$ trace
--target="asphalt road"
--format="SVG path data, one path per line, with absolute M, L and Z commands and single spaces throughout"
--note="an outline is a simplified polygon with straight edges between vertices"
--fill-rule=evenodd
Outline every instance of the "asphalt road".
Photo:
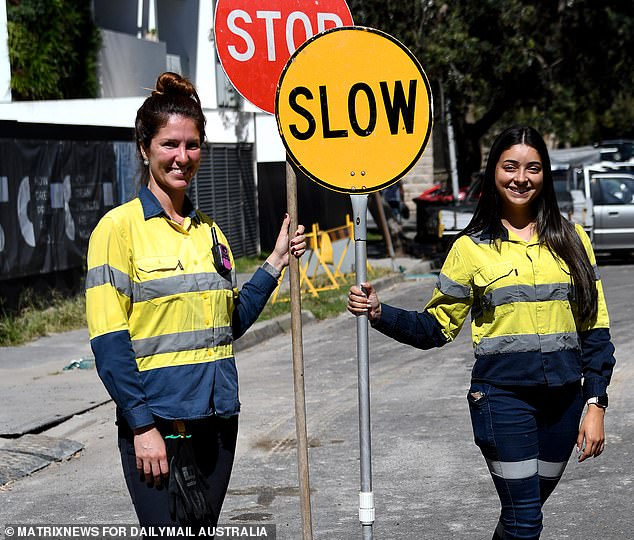
M 473 356 L 467 327 L 456 342 L 436 351 L 420 351 L 394 342 L 370 330 L 373 468 L 373 487 L 376 505 L 375 538 L 395 540 L 430 539 L 489 540 L 497 520 L 498 501 L 484 461 L 472 440 L 466 398 Z M 302 538 L 298 491 L 290 336 L 281 334 L 237 355 L 243 405 L 237 457 L 232 480 L 221 518 L 222 523 L 276 523 L 278 539 L 298 540 Z M 633 349 L 634 265 L 601 265 L 618 364 L 610 388 L 611 405 L 607 413 L 607 444 L 604 456 L 579 464 L 572 457 L 562 482 L 545 507 L 545 540 L 576 539 L 631 540 L 634 536 L 633 450 L 634 444 L 634 365 L 629 354 Z M 361 538 L 358 512 L 359 468 L 356 350 L 356 325 L 353 317 L 344 312 L 338 318 L 304 325 L 303 333 L 314 538 L 327 540 Z M 84 444 L 84 450 L 72 457 L 0 488 L 0 529 L 6 523 L 136 523 L 122 477 L 115 442 L 112 403 L 106 403 L 44 432 L 46 436 L 68 438 Z M 421 308 L 428 299 L 436 277 L 422 277 L 379 291 L 383 301 L 411 309 Z

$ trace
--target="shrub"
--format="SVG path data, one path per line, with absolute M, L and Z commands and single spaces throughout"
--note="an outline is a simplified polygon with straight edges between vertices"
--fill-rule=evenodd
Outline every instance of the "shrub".
M 32 100 L 86 98 L 96 97 L 99 90 L 97 67 L 99 50 L 101 43 L 99 32 L 94 23 L 89 0 L 10 0 L 7 4 L 7 20 L 9 39 L 9 52 L 11 67 L 11 87 L 13 100 Z

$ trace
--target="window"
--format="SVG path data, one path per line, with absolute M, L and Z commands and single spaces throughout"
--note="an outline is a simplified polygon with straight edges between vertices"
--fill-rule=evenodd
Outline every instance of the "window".
M 593 180 L 593 188 L 595 183 L 598 182 L 597 186 L 600 194 L 600 203 L 611 205 L 619 205 L 632 204 L 634 201 L 634 179 L 624 178 L 599 178 Z M 595 194 L 595 188 L 592 193 Z

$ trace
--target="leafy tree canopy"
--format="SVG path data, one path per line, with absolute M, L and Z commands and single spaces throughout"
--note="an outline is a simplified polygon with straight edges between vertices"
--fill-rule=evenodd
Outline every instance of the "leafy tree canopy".
M 93 22 L 89 0 L 8 0 L 7 5 L 7 19 L 9 39 L 9 52 L 12 76 L 10 81 L 14 100 L 30 100 L 96 97 L 98 91 L 97 58 L 100 45 L 99 33 Z
M 604 3 L 592 0 L 364 0 L 348 0 L 356 24 L 378 28 L 400 39 L 419 58 L 433 86 L 435 107 L 449 102 L 458 144 L 460 181 L 467 181 L 470 173 L 480 168 L 480 144 L 507 125 L 520 122 L 531 124 L 558 143 L 581 145 L 611 137 L 634 137 L 634 63 L 630 52 L 634 50 L 634 2 L 630 0 L 613 0 Z

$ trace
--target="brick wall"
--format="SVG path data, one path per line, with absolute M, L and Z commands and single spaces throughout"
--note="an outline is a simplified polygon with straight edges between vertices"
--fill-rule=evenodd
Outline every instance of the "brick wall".
M 432 135 L 424 152 L 416 165 L 403 177 L 402 182 L 404 190 L 404 200 L 410 210 L 410 223 L 416 223 L 416 206 L 412 199 L 418 196 L 423 191 L 431 187 L 434 183 L 434 170 L 433 147 Z

